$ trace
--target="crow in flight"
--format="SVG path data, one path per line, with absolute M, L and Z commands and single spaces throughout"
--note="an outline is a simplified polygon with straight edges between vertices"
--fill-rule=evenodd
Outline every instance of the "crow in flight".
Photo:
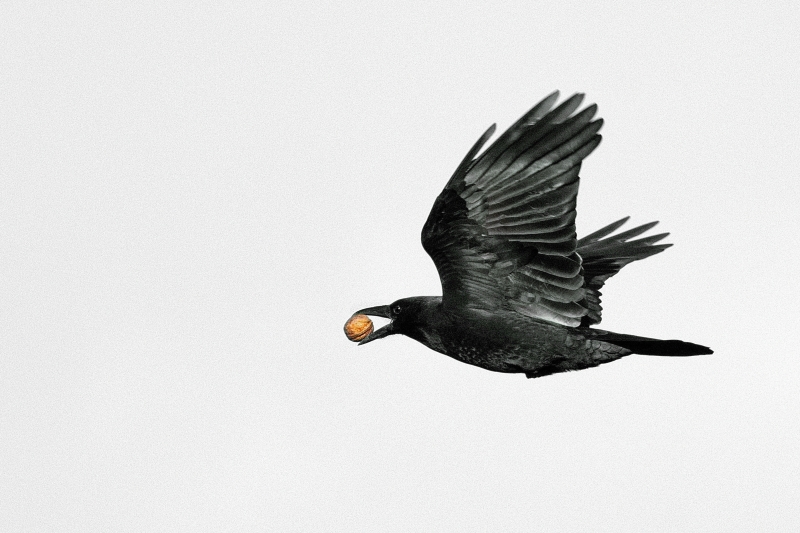
M 365 308 L 354 314 L 390 318 L 388 325 L 374 331 L 368 317 L 359 316 L 369 324 L 369 330 L 352 339 L 362 344 L 393 334 L 402 334 L 454 359 L 492 371 L 524 374 L 529 378 L 592 367 L 632 354 L 686 356 L 714 353 L 709 348 L 680 340 L 661 340 L 592 328 L 601 321 L 601 287 L 626 264 L 660 253 L 671 244 L 658 244 L 668 233 L 634 239 L 656 225 L 655 221 L 614 235 L 627 217 L 577 240 L 575 224 L 580 162 L 599 145 L 602 119 L 593 120 L 597 107 L 593 104 L 576 113 L 584 96 L 578 93 L 554 108 L 559 96 L 556 91 L 532 108 L 479 156 L 475 157 L 496 128 L 493 124 L 469 151 L 437 199 L 422 230 L 422 245 L 438 269 L 443 295 L 402 298 L 389 305 Z

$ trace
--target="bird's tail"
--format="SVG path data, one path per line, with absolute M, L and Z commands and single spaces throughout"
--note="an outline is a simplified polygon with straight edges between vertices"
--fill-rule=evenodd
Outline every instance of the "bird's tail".
M 623 334 L 610 333 L 602 337 L 602 341 L 631 350 L 634 354 L 666 356 L 689 356 L 711 354 L 714 352 L 708 347 L 688 342 L 677 340 L 662 340 Z

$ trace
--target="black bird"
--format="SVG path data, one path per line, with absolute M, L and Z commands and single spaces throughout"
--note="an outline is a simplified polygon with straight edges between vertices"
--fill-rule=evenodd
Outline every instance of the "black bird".
M 597 107 L 593 104 L 576 113 L 584 97 L 578 93 L 557 106 L 558 92 L 554 92 L 524 115 L 479 156 L 475 157 L 496 128 L 492 125 L 467 154 L 435 202 L 422 231 L 422 245 L 435 264 L 441 280 L 443 295 L 403 298 L 390 305 L 366 308 L 355 313 L 389 318 L 391 323 L 367 335 L 359 345 L 399 332 L 457 360 L 496 372 L 523 373 L 529 378 L 597 366 L 631 354 L 686 356 L 714 353 L 707 347 L 677 340 L 660 340 L 591 328 L 601 321 L 601 289 L 606 281 L 627 264 L 661 252 L 672 244 L 655 244 L 669 234 L 665 233 L 632 240 L 653 227 L 656 221 L 613 235 L 629 218 L 624 218 L 580 239 L 576 239 L 575 220 L 581 161 L 599 145 L 602 119 L 593 120 Z

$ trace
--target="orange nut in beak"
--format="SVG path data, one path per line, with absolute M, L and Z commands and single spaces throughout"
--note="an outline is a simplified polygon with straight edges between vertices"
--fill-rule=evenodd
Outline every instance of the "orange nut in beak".
M 354 342 L 359 342 L 368 336 L 373 330 L 373 324 L 371 320 L 368 316 L 361 314 L 355 314 L 346 323 L 344 327 L 344 331 L 348 339 Z

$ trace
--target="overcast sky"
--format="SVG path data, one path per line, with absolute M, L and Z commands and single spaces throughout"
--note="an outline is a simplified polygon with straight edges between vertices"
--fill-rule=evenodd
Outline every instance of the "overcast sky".
M 218 531 L 500 531 L 717 532 L 788 531 L 800 528 L 800 381 L 798 264 L 800 13 L 796 2 L 496 2 L 270 2 L 4 2 L 0 6 L 0 530 L 5 532 Z M 602 145 L 583 163 L 577 223 L 580 236 L 628 214 L 636 224 L 658 219 L 674 248 L 625 269 L 604 288 L 604 329 L 711 345 L 715 355 L 690 358 L 631 357 L 593 369 L 532 380 L 466 366 L 398 335 L 359 348 L 345 339 L 341 326 L 354 310 L 407 296 L 441 294 L 436 270 L 418 240 L 433 201 L 471 144 L 495 121 L 501 131 L 552 90 L 585 93 L 605 120 Z

